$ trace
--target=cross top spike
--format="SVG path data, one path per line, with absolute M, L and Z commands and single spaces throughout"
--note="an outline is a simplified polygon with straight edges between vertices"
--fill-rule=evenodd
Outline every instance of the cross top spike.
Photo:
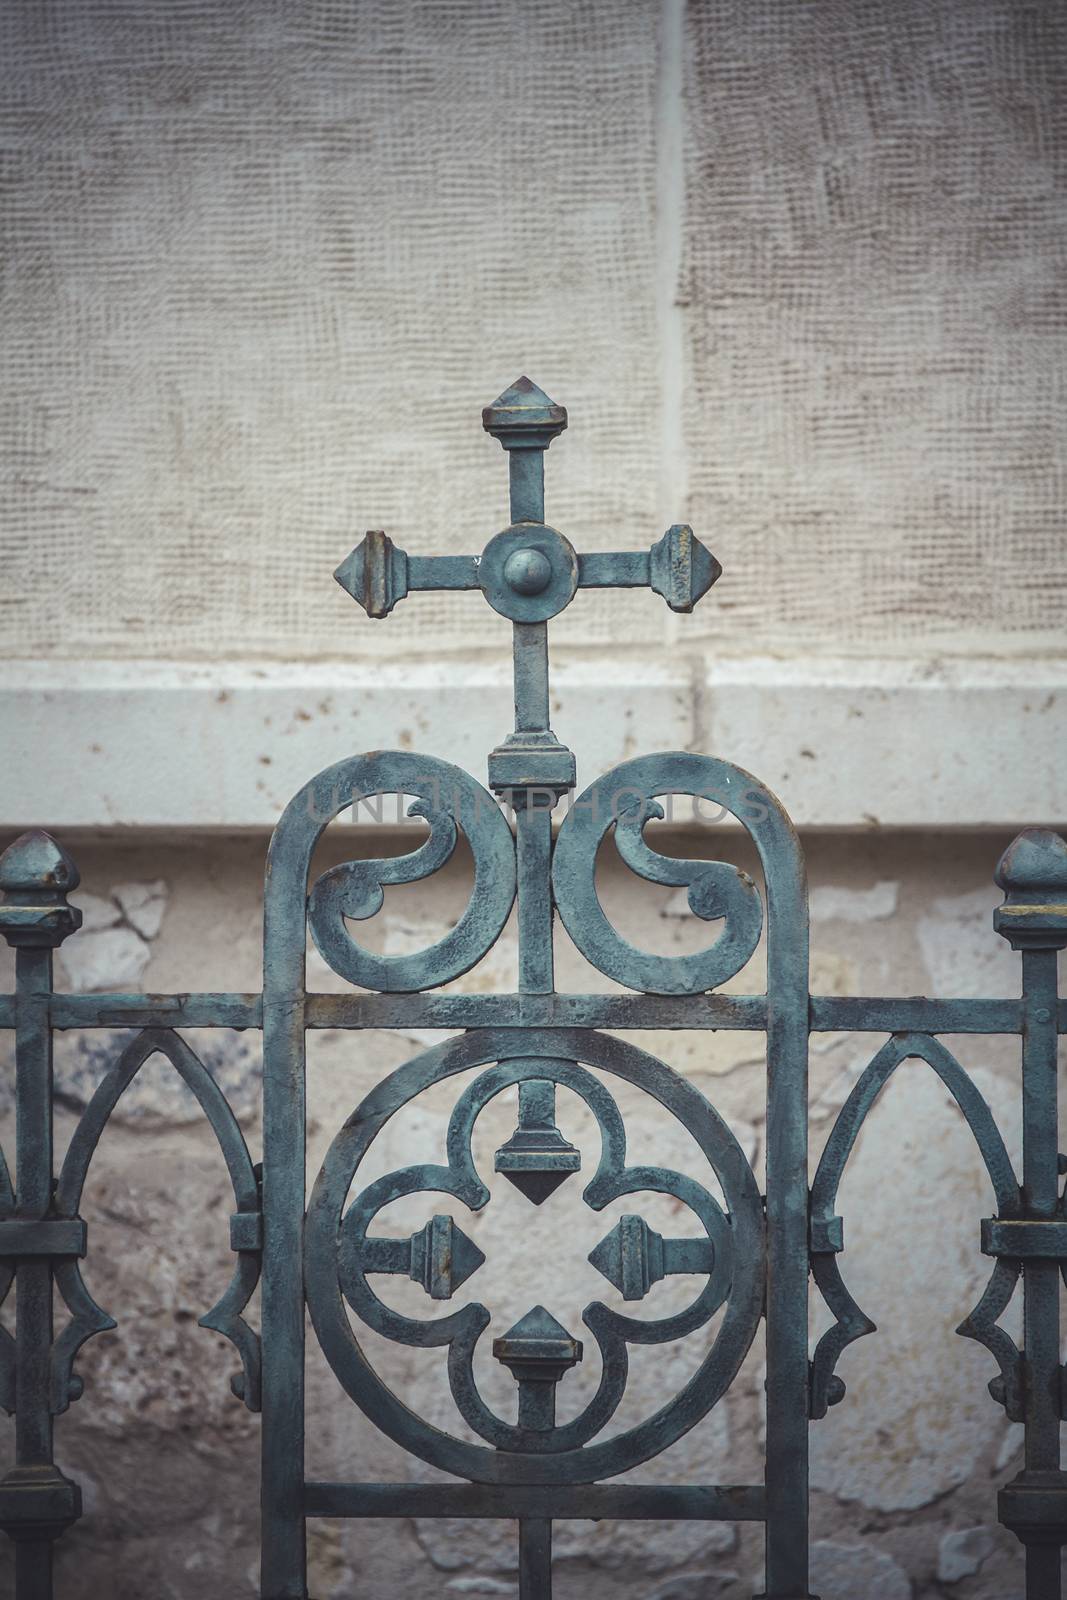
M 483 428 L 499 441 L 509 457 L 511 523 L 488 543 L 480 556 L 408 556 L 381 530 L 371 530 L 335 571 L 335 578 L 372 618 L 382 619 L 412 590 L 480 589 L 494 609 L 517 624 L 543 623 L 566 608 L 579 588 L 651 588 L 676 612 L 690 612 L 721 574 L 722 568 L 687 525 L 673 525 L 649 551 L 577 554 L 565 536 L 544 522 L 543 456 L 554 438 L 567 427 L 567 411 L 523 375 L 482 412 Z
M 566 429 L 568 420 L 566 408 L 553 401 L 526 376 L 522 376 L 482 411 L 483 428 L 499 440 L 505 449 L 545 449 L 557 435 Z

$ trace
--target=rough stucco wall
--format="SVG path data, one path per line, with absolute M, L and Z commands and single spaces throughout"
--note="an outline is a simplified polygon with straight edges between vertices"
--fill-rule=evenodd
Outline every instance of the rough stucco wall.
M 751 5 L 725 0 L 690 9 L 688 194 L 683 292 L 692 359 L 686 406 L 694 525 L 716 530 L 724 564 L 740 576 L 696 622 L 707 634 L 824 647 L 828 639 L 871 649 L 1063 647 L 1063 531 L 1067 241 L 1064 180 L 1067 145 L 1067 12 L 1057 6 L 894 0 L 894 4 Z
M 480 432 L 480 409 L 527 367 L 574 408 L 574 435 L 553 463 L 552 497 L 587 545 L 658 536 L 649 463 L 658 425 L 653 297 L 655 6 L 426 4 L 293 7 L 282 2 L 178 5 L 76 3 L 5 10 L 9 181 L 13 184 L 6 447 L 17 496 L 1 550 L 7 573 L 2 646 L 7 652 L 315 655 L 398 647 L 396 639 L 360 630 L 330 572 L 366 526 L 386 526 L 412 551 L 479 549 L 506 521 L 506 467 L 499 447 Z M 419 648 L 463 647 L 493 631 L 463 597 L 422 603 Z M 602 638 L 627 617 L 627 601 L 583 607 L 582 634 Z M 659 626 L 659 612 L 629 600 L 631 616 Z
M 88 1345 L 79 1363 L 87 1393 L 57 1424 L 59 1462 L 87 1485 L 89 1514 L 58 1547 L 62 1600 L 175 1600 L 255 1593 L 258 1426 L 228 1394 L 233 1351 L 195 1322 L 223 1289 L 229 1270 L 226 1174 L 194 1104 L 159 1062 L 138 1079 L 102 1142 L 85 1194 L 91 1244 L 85 1282 L 120 1325 Z M 1022 1552 L 995 1522 L 995 1489 L 1019 1467 L 1020 1438 L 985 1393 L 992 1358 L 951 1331 L 978 1298 L 990 1264 L 979 1253 L 977 1220 L 992 1202 L 970 1135 L 931 1073 L 914 1063 L 889 1087 L 863 1135 L 842 1187 L 847 1281 L 880 1329 L 843 1358 L 847 1400 L 812 1428 L 815 1568 L 822 1600 L 934 1600 L 945 1538 L 982 1528 L 965 1546 L 973 1570 L 948 1590 L 962 1600 L 1019 1600 Z M 1016 960 L 990 930 L 991 870 L 1004 840 L 984 837 L 940 845 L 897 837 L 810 840 L 815 991 L 1009 994 L 1017 989 Z M 246 840 L 195 847 L 87 845 L 77 850 L 92 927 L 69 940 L 57 974 L 62 986 L 240 989 L 258 984 L 262 843 Z M 456 1299 L 480 1298 L 495 1310 L 490 1339 L 539 1298 L 574 1331 L 589 1299 L 624 1306 L 584 1258 L 627 1205 L 592 1215 L 569 1184 L 536 1211 L 491 1171 L 493 1150 L 510 1131 L 514 1108 L 505 1098 L 488 1112 L 474 1149 L 494 1195 L 484 1213 L 455 1215 L 488 1259 Z M 563 1525 L 556 1547 L 560 1599 L 745 1600 L 761 1588 L 758 1528 Z M 319 1600 L 515 1593 L 515 1531 L 503 1525 L 313 1524 L 313 1593 Z M 712 1099 L 762 1173 L 764 1073 L 758 1038 L 741 1034 L 691 1036 L 654 1032 L 628 1036 L 681 1070 Z M 762 1358 L 759 1336 L 735 1386 L 707 1420 L 636 1478 L 745 1482 L 760 1474 Z M 311 1037 L 309 1182 L 337 1128 L 372 1084 L 428 1041 L 420 1035 Z M 427 1475 L 374 1430 L 344 1396 L 309 1339 L 309 1472 L 324 1477 Z M 649 948 L 678 951 L 704 942 L 673 890 L 634 883 L 616 866 L 601 891 L 625 934 Z M 378 939 L 394 951 L 431 940 L 463 904 L 467 887 L 459 865 L 412 890 L 389 890 Z M 812 1152 L 817 1157 L 836 1110 L 880 1040 L 815 1036 L 812 1065 Z M 259 1155 L 259 1038 L 191 1033 L 237 1110 L 254 1156 Z M 60 1152 L 81 1106 L 121 1042 L 119 1035 L 61 1035 L 57 1050 Z M 368 1335 L 371 1357 L 411 1402 L 441 1424 L 459 1429 L 434 1352 L 411 1352 Z M 1010 1041 L 954 1041 L 1018 1151 L 1018 1069 Z M 453 1094 L 445 1088 L 391 1127 L 372 1171 L 438 1158 Z M 701 1169 L 688 1135 L 636 1091 L 622 1092 L 633 1157 Z M 634 1350 L 630 1407 L 645 1415 L 693 1368 L 703 1335 L 670 1348 Z M 513 982 L 512 930 L 458 988 L 503 990 Z M 598 1143 L 589 1120 L 561 1093 L 561 1124 L 590 1164 Z M 404 1235 L 426 1221 L 426 1199 L 418 1196 L 383 1213 L 381 1231 Z M 561 988 L 605 987 L 559 936 Z M 638 1316 L 688 1303 L 692 1279 L 658 1284 Z M 561 1409 L 588 1393 L 598 1371 L 591 1340 L 582 1367 L 564 1381 Z M 536 1289 L 516 1268 L 509 1238 L 522 1225 L 539 1260 Z M 425 1315 L 422 1291 L 393 1279 L 378 1281 L 389 1303 Z M 0 1139 L 11 1148 L 10 1076 L 0 1071 Z M 676 1210 L 641 1205 L 661 1232 L 683 1232 Z M 748 991 L 762 983 L 762 949 L 729 988 Z M 314 987 L 343 988 L 316 957 L 310 971 Z M 490 1396 L 511 1386 L 488 1360 L 482 1370 Z M 710 829 L 704 843 L 734 857 L 738 841 Z M 825 1317 L 814 1296 L 813 1334 Z
M 489 619 L 462 597 L 419 601 L 418 633 L 360 628 L 328 575 L 363 527 L 385 525 L 412 551 L 479 549 L 505 515 L 503 458 L 478 432 L 478 408 L 524 368 L 573 411 L 573 432 L 552 450 L 549 501 L 585 549 L 648 542 L 684 511 L 728 563 L 728 578 L 697 626 L 729 650 L 1043 649 L 1062 642 L 1064 593 L 1059 524 L 1065 439 L 1063 165 L 1067 14 L 1056 6 L 992 3 L 677 4 L 321 4 L 56 1 L 4 9 L 2 150 L 8 187 L 2 637 L 4 653 L 299 656 L 467 647 L 494 639 Z M 644 597 L 585 595 L 554 631 L 573 643 L 670 641 L 672 624 Z

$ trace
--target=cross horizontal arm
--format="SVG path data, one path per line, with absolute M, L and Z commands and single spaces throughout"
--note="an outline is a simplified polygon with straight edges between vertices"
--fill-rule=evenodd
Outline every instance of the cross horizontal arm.
M 722 568 L 686 525 L 674 525 L 650 550 L 630 552 L 599 552 L 576 556 L 578 588 L 649 588 L 662 597 L 673 611 L 690 612 L 721 574 Z M 470 590 L 483 588 L 486 582 L 479 556 L 409 556 L 381 530 L 371 530 L 334 573 L 335 578 L 372 618 L 384 617 L 410 592 L 418 590 Z M 515 524 L 507 535 L 521 555 L 526 528 L 534 550 L 543 524 Z M 535 594 L 536 572 L 516 569 L 517 594 Z M 540 557 L 548 572 L 547 558 Z
M 578 587 L 597 588 L 636 588 L 649 586 L 650 555 L 648 551 L 640 552 L 598 552 L 578 556 Z
M 673 611 L 689 612 L 723 573 L 721 565 L 686 525 L 675 525 L 647 552 L 596 553 L 578 556 L 578 586 L 593 588 L 649 587 L 663 598 Z
M 412 590 L 462 590 L 479 588 L 477 558 L 468 556 L 410 556 L 396 545 L 383 530 L 371 530 L 334 572 L 335 579 L 372 618 L 382 618 Z
M 408 590 L 466 590 L 479 588 L 477 557 L 468 556 L 432 556 L 426 557 L 412 556 L 408 558 Z

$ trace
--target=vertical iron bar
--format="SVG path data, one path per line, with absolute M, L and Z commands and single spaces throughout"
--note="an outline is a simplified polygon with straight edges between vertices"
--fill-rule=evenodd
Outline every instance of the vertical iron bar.
M 548 650 L 547 623 L 517 623 L 513 623 L 513 652 L 515 695 L 515 725 L 517 730 L 543 730 L 549 727 Z M 511 522 L 544 522 L 544 448 L 512 448 L 508 450 Z
M 549 1431 L 555 1427 L 555 1415 L 556 1383 L 523 1380 L 518 1384 L 518 1427 L 541 1431 Z
M 31 1540 L 19 1539 L 15 1545 L 15 1600 L 53 1600 L 53 1541 L 49 1539 Z
M 513 645 L 515 724 L 517 731 L 543 731 L 549 728 L 549 676 L 547 623 L 517 623 L 513 623 Z
M 521 993 L 552 993 L 554 985 L 553 910 L 551 891 L 552 816 L 550 794 L 542 798 L 548 803 L 536 804 L 537 791 L 527 791 L 524 804 L 520 795 L 516 793 L 517 902 L 519 961 L 518 987 Z
M 556 795 L 530 786 L 514 792 L 517 867 L 518 987 L 520 993 L 552 993 L 554 986 L 553 914 L 551 887 L 552 815 Z M 550 722 L 548 637 L 547 623 L 513 623 L 513 661 L 516 734 L 548 731 Z M 514 448 L 508 450 L 511 522 L 544 522 L 544 449 Z M 551 1600 L 551 1520 L 523 1518 L 520 1522 L 520 1600 Z M 541 1429 L 555 1425 L 555 1385 L 523 1383 L 519 1386 L 519 1425 Z M 538 1114 L 550 1098 L 554 1125 L 554 1085 L 520 1085 L 520 1117 Z
M 551 1600 L 552 1590 L 551 1570 L 552 1550 L 552 1522 L 542 1518 L 521 1518 L 519 1526 L 520 1561 L 520 1600 Z
M 550 882 L 552 838 L 551 812 L 556 796 L 529 787 L 512 794 L 516 810 L 517 904 L 519 948 L 519 991 L 548 994 L 553 990 L 552 906 Z M 549 727 L 549 672 L 547 623 L 513 623 L 515 734 L 547 731 Z M 508 451 L 512 522 L 544 520 L 544 452 L 540 449 L 512 449 Z
M 53 1072 L 51 1007 L 53 984 L 53 950 L 81 924 L 81 912 L 68 904 L 67 893 L 80 883 L 76 865 L 48 833 L 32 829 L 11 844 L 0 857 L 0 931 L 16 952 L 16 1174 L 13 1226 L 30 1230 L 51 1217 L 53 1201 Z M 15 1543 L 16 1600 L 53 1600 L 52 1544 L 81 1514 L 80 1489 L 60 1472 L 54 1463 L 51 1367 L 53 1332 L 53 1267 L 50 1255 L 17 1255 L 15 1277 L 15 1464 L 0 1482 L 0 1525 Z
M 1022 1003 L 1023 1214 L 1039 1233 L 1059 1216 L 1058 1096 L 1057 1083 L 1057 953 L 1067 945 L 1067 842 L 1047 829 L 1023 829 L 996 864 L 995 881 L 1005 892 L 1005 900 L 993 913 L 994 928 L 1022 957 Z M 1053 1248 L 1046 1257 L 1027 1255 L 1023 1257 L 1024 1329 L 1021 1370 L 1025 1450 L 1024 1468 L 998 1492 L 1000 1522 L 1012 1530 L 1025 1546 L 1026 1600 L 1062 1600 L 1061 1547 L 1067 1539 L 1067 1475 L 1060 1469 L 1060 1422 L 1063 1398 L 1059 1346 L 1059 1284 L 1062 1262 Z
M 556 1121 L 555 1081 L 543 1079 L 528 1079 L 519 1083 L 519 1102 L 518 1125 L 523 1130 L 543 1129 L 554 1130 Z
M 52 1106 L 53 1068 L 49 1004 L 53 981 L 53 949 L 25 946 L 16 950 L 17 1031 L 16 1042 L 16 1217 L 39 1220 L 47 1215 L 52 1199 L 53 1133 Z M 53 1422 L 51 1410 L 50 1360 L 53 1335 L 52 1270 L 49 1259 L 29 1257 L 20 1260 L 16 1275 L 16 1411 L 15 1444 L 17 1468 L 51 1468 L 53 1460 Z M 16 1600 L 52 1600 L 53 1535 L 36 1539 L 21 1537 L 16 1541 Z
M 1024 1018 L 1022 1056 L 1024 1194 L 1029 1217 L 1054 1219 L 1058 1200 L 1058 1121 L 1056 1005 L 1057 993 L 1057 951 L 1031 948 L 1022 952 Z M 1059 1353 L 1059 1267 L 1055 1260 L 1037 1260 L 1024 1263 L 1025 1345 L 1029 1374 L 1026 1404 L 1026 1466 L 1036 1469 L 1057 1469 L 1060 1463 L 1060 1425 L 1058 1401 Z
M 544 517 L 544 450 L 536 448 L 515 448 L 508 450 L 511 522 L 542 522 Z
M 523 992 L 550 993 L 553 987 L 552 910 L 550 883 L 551 857 L 551 810 L 555 796 L 529 789 L 515 792 L 518 887 L 519 987 Z M 549 728 L 549 676 L 547 623 L 513 623 L 515 727 L 517 733 L 544 732 Z M 509 452 L 512 521 L 543 519 L 543 450 L 514 449 Z
M 1022 1050 L 1023 1143 L 1023 1187 L 1027 1214 L 1034 1218 L 1055 1218 L 1058 1204 L 1057 983 L 1057 950 L 1041 948 L 1022 950 L 1024 1024 Z M 1024 1262 L 1025 1464 L 1027 1471 L 1058 1471 L 1060 1464 L 1059 1262 L 1053 1259 Z M 1061 1600 L 1061 1553 L 1057 1546 L 1026 1544 L 1026 1580 L 1028 1600 Z
M 1059 1545 L 1028 1543 L 1025 1547 L 1025 1566 L 1026 1600 L 1059 1600 L 1062 1588 L 1062 1559 Z
M 807 896 L 796 838 L 793 869 L 783 871 L 779 890 L 769 869 L 766 873 L 768 904 L 766 1213 L 768 1226 L 766 1304 L 767 1410 L 766 1451 L 767 1514 L 765 1600 L 805 1600 L 808 1595 L 808 1187 L 807 1164 L 808 1118 L 808 927 Z
M 306 1528 L 304 1514 L 304 1359 L 303 1227 L 305 1204 L 305 920 L 306 864 L 295 849 L 283 855 L 276 833 L 268 860 L 264 931 L 263 1068 L 264 1159 L 263 1164 L 262 1349 L 263 1395 L 262 1401 L 261 1592 L 264 1600 L 306 1600 Z
M 38 1220 L 48 1214 L 52 1192 L 52 1039 L 49 1021 L 49 1002 L 52 989 L 53 955 L 51 948 L 19 947 L 16 952 L 17 1029 L 16 1048 L 17 1109 L 16 1116 L 16 1216 Z

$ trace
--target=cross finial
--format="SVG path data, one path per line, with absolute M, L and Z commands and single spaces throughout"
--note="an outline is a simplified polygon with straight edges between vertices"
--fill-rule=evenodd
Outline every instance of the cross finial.
M 685 525 L 673 525 L 650 550 L 579 555 L 565 536 L 544 521 L 544 453 L 567 426 L 567 412 L 524 375 L 482 411 L 483 426 L 509 454 L 510 524 L 488 541 L 480 556 L 412 557 L 394 545 L 383 530 L 371 531 L 335 572 L 335 577 L 372 618 L 383 618 L 412 590 L 480 589 L 492 608 L 513 622 L 515 728 L 488 757 L 488 781 L 494 792 L 509 795 L 516 812 L 526 817 L 519 831 L 520 856 L 533 852 L 543 867 L 552 838 L 535 819 L 538 812 L 549 824 L 551 808 L 575 783 L 575 758 L 550 728 L 547 622 L 569 604 L 579 588 L 648 587 L 661 596 L 673 611 L 690 612 L 720 575 L 722 567 Z M 551 988 L 551 904 L 544 894 L 526 917 L 520 907 L 520 976 L 523 988 Z
M 493 608 L 516 623 L 544 622 L 568 606 L 578 588 L 648 587 L 661 596 L 673 611 L 690 612 L 721 574 L 722 568 L 687 525 L 673 525 L 649 551 L 578 554 L 560 532 L 544 523 L 543 458 L 552 440 L 567 427 L 567 411 L 523 375 L 482 412 L 483 426 L 509 454 L 511 524 L 488 543 L 481 556 L 410 557 L 381 530 L 371 530 L 334 573 L 338 582 L 373 618 L 383 618 L 409 593 L 416 590 L 480 589 Z

